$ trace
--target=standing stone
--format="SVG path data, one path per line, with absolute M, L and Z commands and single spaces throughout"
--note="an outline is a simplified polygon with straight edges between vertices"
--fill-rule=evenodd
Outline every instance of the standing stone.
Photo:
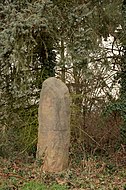
M 66 85 L 60 80 L 53 77 L 46 79 L 43 83 L 43 84 L 40 96 L 39 109 L 39 116 L 38 121 L 39 119 L 38 139 L 37 152 L 37 157 L 41 159 L 42 158 L 44 162 L 43 166 L 43 170 L 45 171 L 52 172 L 59 172 L 67 168 L 68 166 L 69 145 L 70 143 L 70 97 L 68 89 Z

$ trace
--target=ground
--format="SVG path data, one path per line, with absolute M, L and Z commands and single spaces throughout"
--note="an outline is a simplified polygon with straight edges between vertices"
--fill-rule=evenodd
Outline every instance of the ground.
M 0 190 L 33 190 L 69 190 L 67 189 L 74 190 L 112 190 L 126 190 L 126 170 L 125 159 L 123 163 L 119 162 L 117 158 L 115 158 L 118 155 L 114 155 L 114 159 L 109 159 L 105 157 L 101 157 L 91 156 L 83 160 L 83 159 L 77 162 L 72 160 L 69 164 L 69 168 L 65 171 L 58 174 L 43 173 L 42 169 L 41 160 L 36 160 L 32 159 L 27 160 L 27 162 L 23 160 L 18 158 L 12 160 L 3 158 L 0 158 Z

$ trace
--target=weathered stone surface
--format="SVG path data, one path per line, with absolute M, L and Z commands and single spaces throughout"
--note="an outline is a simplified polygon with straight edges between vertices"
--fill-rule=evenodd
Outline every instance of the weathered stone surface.
M 37 152 L 37 157 L 39 158 L 43 158 L 44 160 L 43 170 L 45 171 L 52 172 L 58 172 L 63 170 L 67 168 L 68 164 L 69 145 L 70 143 L 70 98 L 68 89 L 66 85 L 60 80 L 53 77 L 51 77 L 44 81 L 43 84 L 40 96 L 39 109 L 39 116 L 38 121 L 39 119 L 38 139 Z

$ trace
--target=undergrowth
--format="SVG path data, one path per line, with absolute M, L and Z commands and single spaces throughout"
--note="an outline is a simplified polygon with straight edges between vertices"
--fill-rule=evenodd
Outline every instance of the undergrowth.
M 43 172 L 42 169 L 41 161 L 37 160 L 25 162 L 21 158 L 17 158 L 13 160 L 0 157 L 0 190 L 70 190 L 88 190 L 92 189 L 105 190 L 126 190 L 126 167 L 125 162 L 126 158 L 126 154 L 123 149 L 107 157 L 102 155 L 86 155 L 86 157 L 81 156 L 84 154 L 79 155 L 75 150 L 74 155 L 70 155 L 69 164 L 69 168 L 65 171 L 61 172 L 57 174 L 47 173 Z M 123 162 L 121 162 L 123 157 Z M 118 158 L 121 157 L 121 160 Z
M 97 113 L 85 115 L 86 122 L 83 125 L 83 120 L 77 112 L 75 118 L 75 112 L 71 121 L 71 138 L 69 160 L 69 166 L 67 170 L 58 174 L 44 173 L 42 169 L 42 161 L 35 159 L 36 151 L 36 137 L 34 133 L 34 124 L 32 127 L 27 139 L 23 139 L 25 145 L 20 151 L 20 147 L 16 153 L 10 148 L 11 142 L 9 145 L 6 136 L 5 140 L 7 144 L 2 150 L 6 150 L 8 154 L 3 151 L 4 156 L 0 155 L 0 190 L 69 190 L 126 190 L 126 145 L 120 141 L 120 130 L 119 126 L 122 124 L 122 120 L 119 115 L 113 113 L 105 120 Z M 14 148 L 17 143 L 12 139 L 10 139 L 14 141 Z M 26 138 L 27 136 L 27 130 L 23 130 L 26 132 Z M 4 146 L 4 141 L 2 141 L 2 146 Z M 31 134 L 33 134 L 31 139 L 30 140 Z M 22 143 L 22 137 L 20 140 Z M 23 136 L 24 132 L 21 133 Z

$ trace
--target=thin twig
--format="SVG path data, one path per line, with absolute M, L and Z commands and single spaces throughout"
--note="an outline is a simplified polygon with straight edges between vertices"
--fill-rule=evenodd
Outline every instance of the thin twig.
M 26 178 L 23 178 L 23 177 L 13 173 L 8 172 L 10 173 L 6 173 L 0 172 L 0 176 L 7 178 L 8 177 L 14 177 L 24 180 L 26 180 Z
M 77 128 L 83 132 L 85 134 L 93 141 L 99 146 L 101 146 L 95 139 L 86 132 L 80 128 L 78 126 Z

